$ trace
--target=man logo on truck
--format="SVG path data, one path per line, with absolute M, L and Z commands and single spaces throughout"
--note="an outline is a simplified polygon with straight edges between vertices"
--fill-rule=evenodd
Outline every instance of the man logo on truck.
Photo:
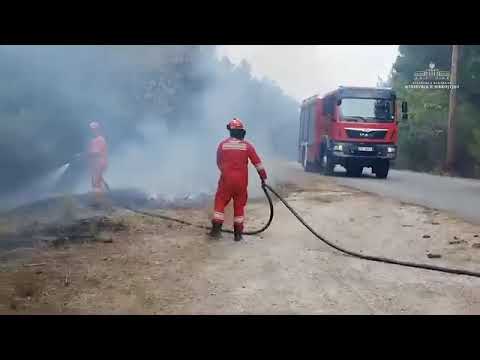
M 397 110 L 398 106 L 395 92 L 391 89 L 355 87 L 342 87 L 327 94 L 323 97 L 314 96 L 303 101 L 301 107 L 298 149 L 298 161 L 302 163 L 306 171 L 319 171 L 325 174 L 332 174 L 336 165 L 341 165 L 346 169 L 349 176 L 361 176 L 364 167 L 370 167 L 378 178 L 387 178 L 391 161 L 395 160 L 397 152 L 398 132 L 398 125 L 400 118 L 407 119 L 407 104 L 402 102 L 401 113 Z

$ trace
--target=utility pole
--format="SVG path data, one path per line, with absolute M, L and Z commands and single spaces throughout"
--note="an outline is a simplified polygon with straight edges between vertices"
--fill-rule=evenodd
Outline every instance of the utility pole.
M 452 172 L 455 168 L 456 163 L 455 152 L 455 120 L 457 100 L 456 88 L 452 87 L 450 90 L 449 108 L 448 121 L 447 146 L 446 167 L 447 171 Z M 451 71 L 450 83 L 456 86 L 457 82 L 458 65 L 459 55 L 459 45 L 453 45 L 452 48 Z

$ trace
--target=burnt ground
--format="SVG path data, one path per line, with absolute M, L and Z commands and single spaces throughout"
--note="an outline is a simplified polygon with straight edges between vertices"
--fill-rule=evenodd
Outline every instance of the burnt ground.
M 37 221 L 35 230 L 48 238 L 72 237 L 66 240 L 40 242 L 28 249 L 4 249 L 0 254 L 0 312 L 12 314 L 39 313 L 70 314 L 336 314 L 480 314 L 480 279 L 438 273 L 364 261 L 339 254 L 314 238 L 279 204 L 275 204 L 276 215 L 271 227 L 263 234 L 235 244 L 228 233 L 215 242 L 207 238 L 203 230 L 136 214 L 118 207 L 120 201 L 134 202 L 138 206 L 201 224 L 207 224 L 211 216 L 211 199 L 186 197 L 173 208 L 171 202 L 153 204 L 143 197 L 124 194 L 123 200 L 113 197 L 114 210 L 108 213 L 91 211 L 77 198 L 49 200 L 48 206 L 37 204 L 38 209 L 24 208 L 3 218 L 2 234 L 28 229 Z M 340 186 L 332 179 L 302 172 L 297 166 L 285 165 L 287 183 L 280 189 L 294 208 L 324 236 L 346 247 L 366 253 L 434 264 L 480 270 L 480 228 L 440 211 L 407 204 Z M 249 203 L 247 214 L 247 225 L 249 229 L 260 227 L 267 217 L 268 208 L 263 199 Z M 430 259 L 429 254 L 441 255 Z M 230 207 L 226 216 L 232 216 Z
M 107 223 L 112 223 L 112 219 L 116 217 L 124 210 L 129 208 L 147 210 L 172 209 L 189 209 L 205 207 L 213 198 L 207 194 L 187 194 L 169 199 L 157 196 L 153 198 L 140 190 L 130 189 L 113 190 L 109 193 L 108 200 L 103 208 L 98 209 L 91 207 L 92 199 L 89 194 L 56 196 L 18 207 L 8 211 L 3 211 L 0 215 L 0 257 L 2 251 L 14 250 L 20 248 L 29 248 L 41 246 L 43 242 L 52 242 L 56 245 L 66 242 L 74 243 L 92 239 L 95 231 L 102 231 L 108 228 Z

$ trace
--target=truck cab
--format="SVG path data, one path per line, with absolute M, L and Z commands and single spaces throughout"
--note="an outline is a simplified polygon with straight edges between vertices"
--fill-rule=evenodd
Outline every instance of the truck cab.
M 339 87 L 338 89 L 327 94 L 323 97 L 314 96 L 303 101 L 300 114 L 300 127 L 298 147 L 298 159 L 303 165 L 306 171 L 317 171 L 327 174 L 332 174 L 337 164 L 343 166 L 347 171 L 347 176 L 361 176 L 364 167 L 370 167 L 378 178 L 387 178 L 391 163 L 397 156 L 398 130 L 399 119 L 407 119 L 407 104 L 403 102 L 400 110 L 395 92 L 391 89 L 383 88 L 349 87 Z

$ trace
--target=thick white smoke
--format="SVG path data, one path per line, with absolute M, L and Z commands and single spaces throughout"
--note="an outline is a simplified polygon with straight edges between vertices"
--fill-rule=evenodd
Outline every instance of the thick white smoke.
M 183 46 L 0 46 L 0 61 L 4 61 L 4 74 L 14 86 L 2 98 L 13 120 L 6 122 L 6 129 L 17 137 L 15 148 L 9 145 L 7 159 L 13 159 L 18 168 L 7 174 L 28 174 L 28 181 L 17 188 L 13 178 L 8 185 L 21 193 L 40 177 L 69 161 L 73 155 L 86 148 L 89 135 L 88 122 L 95 119 L 102 124 L 110 149 L 110 163 L 105 176 L 111 188 L 135 188 L 167 197 L 214 192 L 219 174 L 216 164 L 216 151 L 218 143 L 227 136 L 226 123 L 235 116 L 241 118 L 247 126 L 247 140 L 253 143 L 264 162 L 272 185 L 277 179 L 272 161 L 294 151 L 297 128 L 297 104 L 268 82 L 251 78 L 246 64 L 235 68 L 227 61 L 220 62 L 213 56 L 210 47 Z M 74 192 L 87 192 L 90 186 L 88 173 L 75 174 L 72 165 L 68 170 L 73 179 L 82 178 Z M 262 194 L 256 172 L 250 165 L 250 196 Z M 145 96 L 150 83 L 156 88 L 152 102 Z M 34 191 L 36 197 L 26 196 L 21 199 L 42 197 Z
M 117 188 L 135 188 L 144 190 L 150 194 L 154 194 L 168 199 L 187 194 L 213 194 L 216 188 L 219 174 L 216 163 L 216 151 L 219 142 L 229 136 L 226 127 L 226 120 L 211 123 L 217 125 L 216 131 L 212 128 L 201 132 L 170 133 L 165 124 L 149 123 L 141 126 L 141 130 L 145 137 L 144 144 L 131 144 L 125 145 L 116 150 L 111 156 L 109 169 L 106 174 L 110 186 Z M 254 144 L 267 168 L 270 183 L 274 184 L 278 180 L 272 160 L 277 160 L 271 149 L 270 144 L 259 142 Z M 249 178 L 249 192 L 252 197 L 262 194 L 257 172 L 250 165 Z
M 281 156 L 275 154 L 272 129 L 284 124 L 276 124 L 276 119 L 269 118 L 269 113 L 258 113 L 257 99 L 253 98 L 249 89 L 250 83 L 238 81 L 235 87 L 225 79 L 225 74 L 217 67 L 212 66 L 212 63 L 199 58 L 193 70 L 208 80 L 201 92 L 195 93 L 185 99 L 185 106 L 192 110 L 178 121 L 183 125 L 178 129 L 169 131 L 165 119 L 152 117 L 145 120 L 137 129 L 144 135 L 143 143 L 126 144 L 112 153 L 110 167 L 107 173 L 108 180 L 116 187 L 136 187 L 168 198 L 186 194 L 213 193 L 216 189 L 219 173 L 216 163 L 216 152 L 219 142 L 229 136 L 225 125 L 234 117 L 239 117 L 245 123 L 247 130 L 246 140 L 253 143 L 265 165 L 269 176 L 269 181 L 273 186 L 279 179 L 274 164 Z M 251 197 L 261 196 L 262 192 L 258 175 L 252 166 L 249 166 L 249 193 Z M 276 99 L 272 96 L 271 107 L 276 106 Z M 297 118 L 291 118 L 291 122 L 296 123 Z

